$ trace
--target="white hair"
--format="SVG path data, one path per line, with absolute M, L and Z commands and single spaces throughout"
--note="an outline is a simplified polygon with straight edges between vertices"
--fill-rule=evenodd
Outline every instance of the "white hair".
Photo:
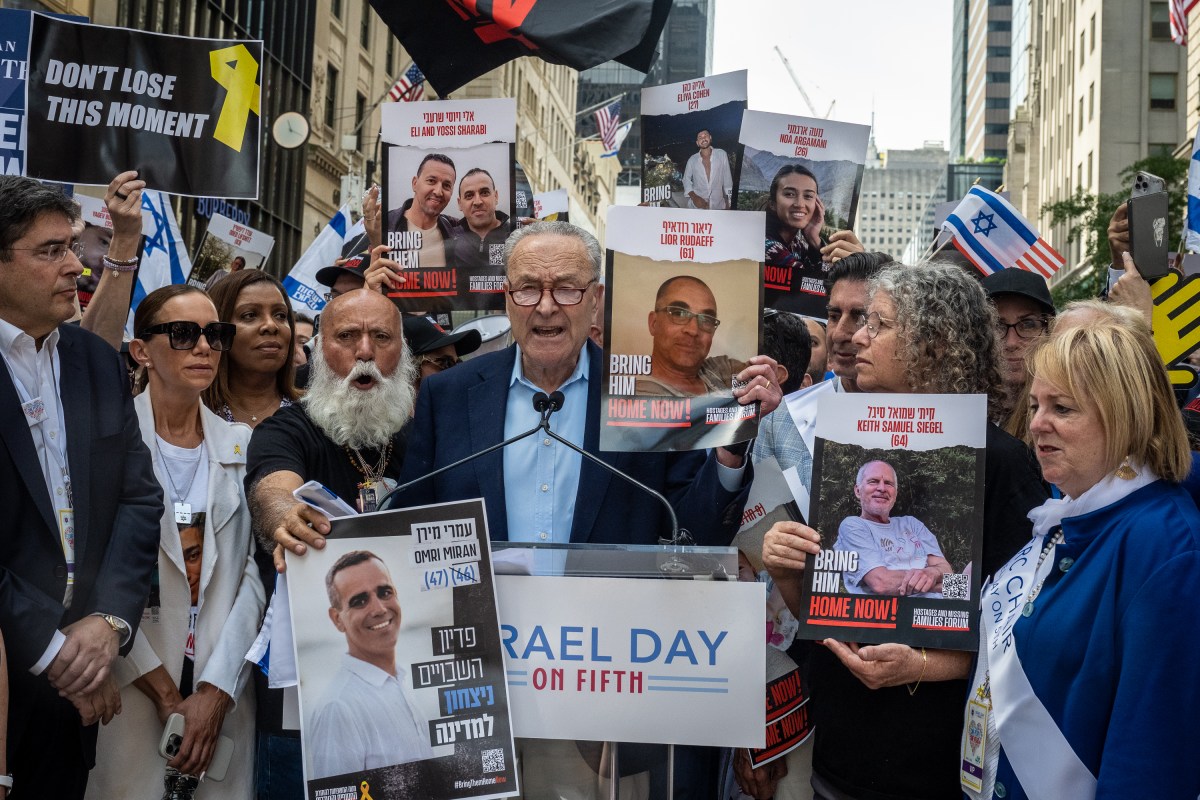
M 384 377 L 375 361 L 358 361 L 347 376 L 340 378 L 324 360 L 320 338 L 315 336 L 310 359 L 310 377 L 308 391 L 300 401 L 312 422 L 337 444 L 351 447 L 380 449 L 411 419 L 416 397 L 416 366 L 406 342 L 400 361 L 392 374 Z M 370 389 L 364 390 L 351 386 L 355 380 L 365 374 L 377 382 Z

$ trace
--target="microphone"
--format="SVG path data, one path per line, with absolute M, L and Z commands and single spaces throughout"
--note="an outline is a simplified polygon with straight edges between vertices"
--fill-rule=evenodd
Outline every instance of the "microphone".
M 548 398 L 549 408 L 551 412 L 554 412 L 562 409 L 565 402 L 565 398 L 562 392 L 557 390 L 550 394 Z

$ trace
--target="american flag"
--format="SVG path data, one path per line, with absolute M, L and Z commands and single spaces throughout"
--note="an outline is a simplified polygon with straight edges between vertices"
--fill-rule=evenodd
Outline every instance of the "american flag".
M 414 61 L 389 91 L 389 96 L 392 101 L 417 101 L 423 99 L 423 85 L 426 79 L 424 75 Z
M 948 216 L 942 227 L 954 235 L 954 246 L 983 274 L 987 275 L 1005 268 L 1021 268 L 1049 278 L 1065 264 L 1063 257 L 1048 244 L 1019 212 L 1001 196 L 976 185 Z
M 1169 14 L 1171 37 L 1174 42 L 1182 46 L 1187 46 L 1188 24 L 1188 15 L 1200 0 L 1170 0 L 1170 9 Z
M 620 122 L 621 101 L 618 100 L 599 110 L 595 114 L 599 135 L 606 151 L 612 151 L 617 149 L 616 135 Z

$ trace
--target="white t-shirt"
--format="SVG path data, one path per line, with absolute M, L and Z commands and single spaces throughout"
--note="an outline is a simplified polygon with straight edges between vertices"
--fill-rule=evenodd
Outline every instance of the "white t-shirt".
M 928 567 L 928 556 L 944 558 L 941 548 L 931 531 L 918 518 L 905 516 L 893 517 L 885 525 L 856 516 L 843 519 L 833 550 L 858 553 L 858 566 L 856 570 L 843 572 L 843 578 L 847 592 L 854 594 L 872 594 L 862 583 L 867 573 L 880 566 L 890 570 L 908 570 Z M 908 596 L 931 598 L 942 598 L 941 592 L 927 592 Z

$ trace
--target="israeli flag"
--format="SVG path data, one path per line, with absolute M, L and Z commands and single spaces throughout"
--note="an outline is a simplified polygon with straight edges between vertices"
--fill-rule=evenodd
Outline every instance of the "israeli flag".
M 132 338 L 133 315 L 142 300 L 153 291 L 167 285 L 184 283 L 193 265 L 183 241 L 181 232 L 167 194 L 158 191 L 144 190 L 142 194 L 143 248 L 125 332 Z
M 362 220 L 352 226 L 349 205 L 344 205 L 329 221 L 282 281 L 295 310 L 310 313 L 319 313 L 325 305 L 324 295 L 329 289 L 317 281 L 316 274 L 320 269 L 333 265 L 341 256 L 343 247 L 348 240 L 364 232 L 365 228 Z
M 1193 146 L 1188 178 L 1187 221 L 1186 248 L 1189 252 L 1200 252 L 1200 127 L 1197 131 Z

